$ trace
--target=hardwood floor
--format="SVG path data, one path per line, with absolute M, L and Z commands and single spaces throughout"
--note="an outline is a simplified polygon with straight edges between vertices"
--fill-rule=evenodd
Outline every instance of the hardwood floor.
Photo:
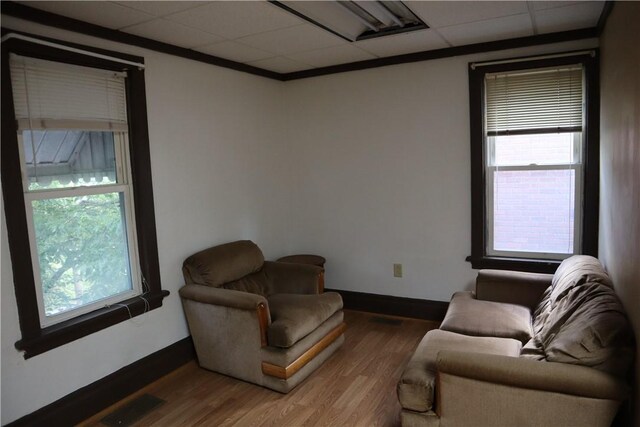
M 400 407 L 397 400 L 395 388 L 400 375 L 417 344 L 427 331 L 438 326 L 436 322 L 377 315 L 353 311 L 345 311 L 345 320 L 348 325 L 345 344 L 313 374 L 289 394 L 285 395 L 251 384 L 199 368 L 196 362 L 191 362 L 80 424 L 84 427 L 101 425 L 99 420 L 145 392 L 167 401 L 136 422 L 135 426 L 381 426 L 398 426 Z M 380 320 L 398 320 L 400 324 L 391 324 Z

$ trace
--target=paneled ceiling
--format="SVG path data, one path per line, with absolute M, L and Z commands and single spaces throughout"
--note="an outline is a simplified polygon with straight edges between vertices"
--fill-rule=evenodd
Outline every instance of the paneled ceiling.
M 541 34 L 596 27 L 605 1 L 404 1 L 405 5 L 428 25 L 428 29 L 353 42 L 348 41 L 316 26 L 266 1 L 20 1 L 21 4 L 94 24 L 280 73 L 286 73 L 389 56 Z

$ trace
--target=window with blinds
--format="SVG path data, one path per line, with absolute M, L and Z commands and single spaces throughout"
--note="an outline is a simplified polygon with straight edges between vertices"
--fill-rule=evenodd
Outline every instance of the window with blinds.
M 141 294 L 141 286 L 133 209 L 133 195 L 128 144 L 126 74 L 112 71 L 44 60 L 10 54 L 10 68 L 15 114 L 32 260 L 41 327 L 45 327 Z
M 485 167 L 486 223 L 486 254 L 496 256 L 553 259 L 562 259 L 575 253 L 580 249 L 582 208 L 582 140 L 584 99 L 583 90 L 583 71 L 581 65 L 500 73 L 487 73 L 484 80 L 485 88 L 484 119 L 486 159 Z

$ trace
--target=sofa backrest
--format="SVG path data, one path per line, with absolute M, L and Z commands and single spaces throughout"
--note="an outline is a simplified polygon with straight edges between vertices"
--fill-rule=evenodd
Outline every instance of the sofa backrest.
M 207 286 L 218 287 L 238 281 L 261 270 L 264 263 L 264 257 L 259 247 L 254 243 L 248 240 L 242 240 L 225 244 L 206 249 L 190 256 L 184 261 L 182 270 L 186 284 L 195 284 Z M 223 286 L 232 288 L 234 286 Z M 251 284 L 247 285 L 251 289 Z
M 534 314 L 533 327 L 533 338 L 523 349 L 523 355 L 549 361 L 582 365 L 596 368 L 615 375 L 622 376 L 626 374 L 632 362 L 635 349 L 633 333 L 623 308 L 614 290 L 610 279 L 600 263 L 596 258 L 585 256 L 574 256 L 562 262 L 554 277 L 551 286 L 546 291 Z
M 622 306 L 614 290 L 596 282 L 586 282 L 582 286 L 574 288 L 558 305 L 548 320 L 551 327 L 545 337 L 544 347 L 547 361 L 577 364 L 592 367 L 619 376 L 625 376 L 630 368 L 635 351 L 634 338 L 631 328 Z
M 575 255 L 564 260 L 558 268 L 552 279 L 551 291 L 550 298 L 553 304 L 564 295 L 573 287 L 585 282 L 596 282 L 612 288 L 614 286 L 599 260 L 591 256 L 583 255 Z
M 539 334 L 547 322 L 547 318 L 556 307 L 559 301 L 569 293 L 574 288 L 588 282 L 594 282 L 603 284 L 605 286 L 612 287 L 611 281 L 598 259 L 590 256 L 582 255 L 575 255 L 564 260 L 554 274 L 551 285 L 544 293 L 534 312 L 533 321 L 534 334 Z

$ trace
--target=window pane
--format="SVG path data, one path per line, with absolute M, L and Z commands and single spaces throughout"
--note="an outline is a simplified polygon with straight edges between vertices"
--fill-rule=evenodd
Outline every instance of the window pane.
M 27 189 L 31 190 L 112 184 L 116 182 L 116 168 L 114 138 L 114 132 L 73 130 L 23 130 L 22 135 L 25 165 L 29 184 Z
M 527 171 L 496 171 L 494 175 L 494 196 L 493 251 L 504 251 L 533 252 L 568 254 L 574 253 L 574 206 L 575 170 L 529 170 Z
M 33 202 L 33 213 L 45 312 L 49 316 L 80 307 L 123 292 L 132 289 L 132 283 L 124 218 L 123 193 L 108 193 L 106 194 L 39 200 Z
M 574 148 L 574 141 L 579 141 L 575 133 L 559 133 L 557 134 L 543 134 L 503 136 L 489 137 L 490 143 L 493 142 L 495 153 L 495 166 L 511 166 L 536 164 L 540 165 L 559 164 L 572 164 L 581 162 L 575 153 L 581 151 Z

